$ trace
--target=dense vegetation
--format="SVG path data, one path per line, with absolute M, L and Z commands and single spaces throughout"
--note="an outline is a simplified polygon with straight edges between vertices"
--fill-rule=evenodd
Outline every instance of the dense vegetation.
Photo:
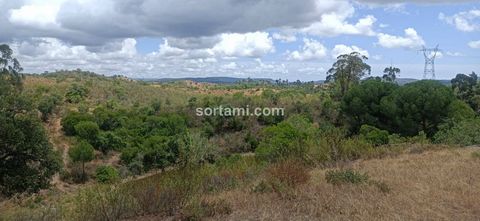
M 276 83 L 246 81 L 231 85 L 199 84 L 188 82 L 150 83 L 133 81 L 120 76 L 106 77 L 79 70 L 22 76 L 19 63 L 11 57 L 11 50 L 6 46 L 2 46 L 0 89 L 0 159 L 0 191 L 7 196 L 47 188 L 52 176 L 59 171 L 62 182 L 74 185 L 85 182 L 100 183 L 96 187 L 82 189 L 71 199 L 64 199 L 71 208 L 61 208 L 62 203 L 54 204 L 53 219 L 60 219 L 68 214 L 79 220 L 114 220 L 141 215 L 171 216 L 180 213 L 187 218 L 199 218 L 232 212 L 220 202 L 200 201 L 201 195 L 248 186 L 255 193 L 273 192 L 288 198 L 296 186 L 304 184 L 309 178 L 308 170 L 313 167 L 324 167 L 361 158 L 372 158 L 400 152 L 412 146 L 434 143 L 453 145 L 479 145 L 480 129 L 478 115 L 476 75 L 459 75 L 453 80 L 451 88 L 435 81 L 425 80 L 399 86 L 395 80 L 400 70 L 394 67 L 386 68 L 384 78 L 366 78 L 370 73 L 367 58 L 357 53 L 342 55 L 329 71 L 328 84 L 274 82 Z M 195 116 L 195 108 L 218 107 L 284 107 L 286 116 Z M 333 184 L 367 182 L 367 176 L 348 170 L 328 173 L 326 178 Z M 61 125 L 60 136 L 58 143 L 53 142 L 59 152 L 63 151 L 66 164 L 61 172 L 61 155 L 54 151 L 44 128 L 58 121 Z M 120 181 L 144 174 L 159 171 L 159 175 L 124 183 Z M 368 181 L 386 193 L 389 188 L 380 182 Z M 103 210 L 116 213 L 103 213 L 97 210 L 102 205 Z M 59 149 L 63 144 L 67 149 Z

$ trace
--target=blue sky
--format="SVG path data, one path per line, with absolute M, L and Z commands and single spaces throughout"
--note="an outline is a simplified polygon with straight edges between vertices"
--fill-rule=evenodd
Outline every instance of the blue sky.
M 437 79 L 449 79 L 460 73 L 480 72 L 480 2 L 465 0 L 384 0 L 305 0 L 301 3 L 286 0 L 272 1 L 200 0 L 196 1 L 182 0 L 141 0 L 135 1 L 113 0 L 98 1 L 90 0 L 0 0 L 0 42 L 10 44 L 26 71 L 39 73 L 61 69 L 84 69 L 108 75 L 120 74 L 132 77 L 160 78 L 165 77 L 197 77 L 214 76 L 279 78 L 293 80 L 323 80 L 336 55 L 353 51 L 358 51 L 368 56 L 373 76 L 381 75 L 384 68 L 392 64 L 402 69 L 401 78 L 423 78 L 424 55 L 418 51 L 422 46 L 433 47 L 438 44 L 442 50 L 436 61 Z

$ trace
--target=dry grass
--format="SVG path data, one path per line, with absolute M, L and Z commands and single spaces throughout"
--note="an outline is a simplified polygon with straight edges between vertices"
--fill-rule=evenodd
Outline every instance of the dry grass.
M 368 173 L 371 178 L 386 183 L 392 190 L 388 193 L 383 193 L 373 185 L 346 185 L 336 186 L 329 184 L 325 181 L 325 169 L 316 169 L 311 172 L 312 178 L 309 184 L 301 186 L 295 190 L 295 198 L 286 200 L 270 193 L 260 194 L 250 192 L 246 190 L 238 190 L 222 193 L 219 198 L 226 199 L 232 207 L 233 212 L 227 217 L 221 219 L 234 220 L 480 220 L 480 205 L 478 201 L 480 194 L 480 162 L 470 156 L 476 149 L 464 149 L 446 150 L 426 152 L 421 154 L 407 154 L 392 158 L 378 159 L 355 162 L 352 166 L 355 170 Z

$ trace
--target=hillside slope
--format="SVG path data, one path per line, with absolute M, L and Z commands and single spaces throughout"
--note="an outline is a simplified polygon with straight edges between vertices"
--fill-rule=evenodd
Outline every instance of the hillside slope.
M 351 166 L 360 171 L 368 173 L 372 179 L 380 180 L 387 184 L 391 189 L 390 193 L 385 194 L 370 186 L 357 186 L 347 185 L 338 187 L 327 184 L 324 178 L 325 170 L 318 169 L 313 171 L 313 178 L 309 184 L 297 190 L 295 200 L 279 201 L 272 196 L 261 196 L 231 192 L 224 195 L 235 207 L 229 219 L 237 220 L 254 219 L 266 219 L 279 220 L 283 219 L 296 220 L 310 220 L 315 219 L 330 220 L 480 220 L 480 205 L 478 201 L 480 194 L 480 160 L 472 157 L 473 149 L 456 149 L 414 154 L 403 155 L 397 158 L 360 161 L 355 163 Z
M 364 160 L 358 161 L 346 167 L 369 174 L 371 180 L 376 180 L 385 183 L 390 189 L 389 193 L 384 193 L 374 186 L 365 184 L 361 185 L 346 184 L 337 186 L 327 183 L 325 179 L 325 169 L 314 169 L 311 173 L 312 177 L 308 183 L 297 188 L 289 198 L 281 197 L 274 193 L 254 193 L 248 189 L 243 189 L 224 192 L 218 195 L 212 196 L 215 200 L 221 200 L 231 207 L 232 212 L 226 216 L 214 216 L 211 220 L 480 220 L 480 205 L 478 201 L 480 194 L 480 158 L 472 156 L 473 152 L 480 150 L 480 148 L 465 148 L 463 149 L 449 149 L 418 154 L 413 153 L 391 158 Z M 160 217 L 142 217 L 134 220 L 158 220 Z

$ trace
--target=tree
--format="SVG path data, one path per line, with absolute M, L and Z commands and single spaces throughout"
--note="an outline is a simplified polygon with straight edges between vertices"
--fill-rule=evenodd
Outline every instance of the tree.
M 455 78 L 451 80 L 451 85 L 454 92 L 457 97 L 462 100 L 469 104 L 471 107 L 478 111 L 479 107 L 475 101 L 474 95 L 475 96 L 477 91 L 476 91 L 478 83 L 478 78 L 474 71 L 473 73 L 469 75 L 461 74 L 457 74 Z
M 381 104 L 382 113 L 392 121 L 392 126 L 389 131 L 395 133 L 399 133 L 406 136 L 415 136 L 421 131 L 425 132 L 427 136 L 432 137 L 438 129 L 439 125 L 444 122 L 448 115 L 449 106 L 455 99 L 452 90 L 436 81 L 428 80 L 424 80 L 408 84 L 399 88 L 389 95 L 382 99 Z
M 144 141 L 143 148 L 145 151 L 143 161 L 146 171 L 154 168 L 159 168 L 162 170 L 175 162 L 175 155 L 171 145 L 171 141 L 168 137 L 160 136 L 153 136 Z
M 70 149 L 68 153 L 72 161 L 76 163 L 79 162 L 82 164 L 82 178 L 84 182 L 86 179 L 85 167 L 85 163 L 92 161 L 94 158 L 94 149 L 92 145 L 87 142 L 82 140 L 80 142 Z
M 370 75 L 371 71 L 371 67 L 364 62 L 369 59 L 365 56 L 357 52 L 353 52 L 351 53 L 338 56 L 337 61 L 333 65 L 331 69 L 327 73 L 327 82 L 336 82 L 340 87 L 340 95 L 343 97 L 353 84 L 358 83 L 362 77 L 366 75 Z
M 20 73 L 22 69 L 18 61 L 12 57 L 13 52 L 8 45 L 0 45 L 0 192 L 8 196 L 18 193 L 29 192 L 35 192 L 41 189 L 49 186 L 50 178 L 61 169 L 61 161 L 59 156 L 53 149 L 49 142 L 44 129 L 32 107 L 31 103 L 26 97 L 21 94 L 22 90 L 22 81 L 23 77 Z
M 392 66 L 391 66 L 384 69 L 384 74 L 382 78 L 384 81 L 389 82 L 395 82 L 397 76 L 401 71 L 400 69 Z
M 342 100 L 341 111 L 349 124 L 351 132 L 356 133 L 358 132 L 361 126 L 365 124 L 374 126 L 383 129 L 390 129 L 391 120 L 382 112 L 381 105 L 381 100 L 385 97 L 389 95 L 399 87 L 397 85 L 389 82 L 383 82 L 379 79 L 373 79 L 365 80 L 358 85 L 353 87 L 351 90 L 346 93 Z

